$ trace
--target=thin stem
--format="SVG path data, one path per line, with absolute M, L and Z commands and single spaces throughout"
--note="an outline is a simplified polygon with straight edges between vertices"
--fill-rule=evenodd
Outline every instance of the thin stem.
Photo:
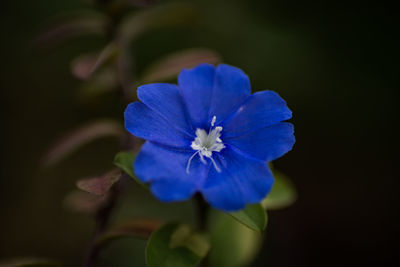
M 114 210 L 124 188 L 126 183 L 129 179 L 125 173 L 122 173 L 120 180 L 111 188 L 109 195 L 104 204 L 97 212 L 95 217 L 96 225 L 93 237 L 88 250 L 87 256 L 83 263 L 82 267 L 96 267 L 101 249 L 101 248 L 97 243 L 98 239 L 104 234 L 110 222 Z M 121 55 L 120 55 L 117 66 L 119 73 L 123 72 L 122 78 L 120 77 L 120 87 L 122 94 L 122 100 L 125 104 L 129 103 L 130 97 L 130 86 L 134 78 L 127 74 L 127 68 L 131 75 L 131 62 L 129 62 L 125 54 L 123 54 L 123 59 L 121 62 Z M 115 15 L 109 14 L 111 21 L 108 30 L 108 38 L 110 42 L 114 41 L 116 29 L 119 18 L 119 14 Z M 134 145 L 132 138 L 127 133 L 121 140 L 121 150 L 128 150 L 135 146 Z M 97 0 L 98 4 L 105 5 L 110 1 L 108 0 Z M 123 47 L 125 53 L 129 47 Z
M 208 227 L 208 220 L 209 206 L 205 201 L 201 194 L 198 192 L 195 196 L 196 209 L 197 219 L 197 224 L 199 231 L 204 232 L 206 232 Z M 209 265 L 209 260 L 207 256 L 202 260 L 200 267 L 208 267 Z
M 111 215 L 114 209 L 116 204 L 119 197 L 119 194 L 122 188 L 123 180 L 125 175 L 123 174 L 118 182 L 111 188 L 110 193 L 106 201 L 102 207 L 98 210 L 95 217 L 96 221 L 96 227 L 95 232 L 90 245 L 88 254 L 83 264 L 83 267 L 90 267 L 95 266 L 100 252 L 100 247 L 96 244 L 98 239 L 104 232 L 108 225 L 110 221 Z
M 209 207 L 201 195 L 202 194 L 197 193 L 195 196 L 196 207 L 197 221 L 197 225 L 200 231 L 206 231 L 207 229 L 208 213 Z

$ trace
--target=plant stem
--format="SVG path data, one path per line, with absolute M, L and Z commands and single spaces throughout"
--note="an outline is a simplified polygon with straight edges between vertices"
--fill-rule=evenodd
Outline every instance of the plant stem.
M 199 231 L 203 232 L 207 232 L 208 224 L 208 220 L 209 206 L 204 199 L 200 193 L 197 193 L 195 196 L 196 211 L 197 219 L 197 224 Z M 209 261 L 207 255 L 202 261 L 200 267 L 205 267 L 209 266 Z
M 87 256 L 82 266 L 85 267 L 95 267 L 98 261 L 101 248 L 97 243 L 98 239 L 100 238 L 107 228 L 111 219 L 112 214 L 123 190 L 127 181 L 129 180 L 128 176 L 123 172 L 119 181 L 112 186 L 109 195 L 104 204 L 97 212 L 95 216 L 96 225 L 93 237 L 89 247 Z M 119 73 L 123 73 L 122 77 L 119 76 L 120 87 L 122 95 L 122 101 L 124 104 L 128 104 L 130 100 L 130 88 L 125 81 L 128 80 L 131 84 L 133 79 L 131 72 L 127 75 L 127 70 L 131 71 L 131 62 L 130 63 L 123 53 L 123 57 L 119 56 L 117 67 Z M 108 28 L 108 37 L 110 44 L 114 41 L 117 24 L 119 17 L 109 14 L 111 23 Z M 127 133 L 121 140 L 121 150 L 128 150 L 134 147 L 133 139 Z M 97 0 L 98 5 L 106 5 L 110 0 Z M 128 47 L 123 46 L 123 49 L 126 54 Z
M 209 207 L 208 205 L 203 198 L 200 193 L 197 193 L 195 196 L 196 207 L 197 217 L 197 221 L 198 227 L 200 231 L 206 231 L 207 229 L 208 211 Z
M 102 207 L 98 210 L 95 217 L 96 221 L 96 225 L 95 232 L 90 245 L 88 254 L 84 262 L 83 267 L 89 267 L 96 266 L 96 264 L 100 250 L 100 248 L 97 244 L 98 239 L 104 232 L 108 225 L 110 221 L 111 215 L 113 211 L 119 197 L 119 194 L 122 188 L 123 180 L 125 175 L 122 173 L 120 180 L 111 188 L 110 193 L 106 201 Z

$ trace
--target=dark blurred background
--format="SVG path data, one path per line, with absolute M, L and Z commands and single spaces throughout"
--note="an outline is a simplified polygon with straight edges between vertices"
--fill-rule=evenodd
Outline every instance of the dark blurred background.
M 293 111 L 297 142 L 293 150 L 274 165 L 293 179 L 299 194 L 298 201 L 288 209 L 270 212 L 266 241 L 253 266 L 398 266 L 398 162 L 397 124 L 398 112 L 398 15 L 395 8 L 383 1 L 367 2 L 252 0 L 242 1 L 194 0 L 200 18 L 194 25 L 152 31 L 140 36 L 132 52 L 136 59 L 135 69 L 139 71 L 161 55 L 184 48 L 207 47 L 220 52 L 224 62 L 241 68 L 250 76 L 253 90 L 274 89 L 286 100 Z M 118 141 L 111 138 L 95 141 L 51 168 L 41 166 L 41 158 L 55 140 L 71 129 L 93 119 L 105 117 L 122 120 L 123 104 L 114 92 L 90 101 L 79 95 L 80 82 L 71 75 L 70 65 L 75 56 L 103 47 L 106 41 L 97 36 L 83 36 L 46 48 L 35 46 L 33 40 L 54 16 L 91 7 L 85 0 L 40 0 L 36 1 L 3 1 L 0 10 L 1 127 L 0 234 L 0 260 L 22 256 L 50 258 L 64 262 L 66 267 L 80 264 L 94 227 L 92 219 L 88 216 L 66 210 L 63 205 L 64 196 L 75 187 L 75 181 L 83 177 L 99 174 L 112 167 L 112 160 L 119 147 Z M 190 204 L 164 205 L 161 210 L 157 201 L 139 189 L 128 195 L 136 205 L 118 207 L 125 216 L 143 215 L 188 220 L 191 208 Z M 115 244 L 103 257 L 106 266 L 142 266 L 144 262 L 144 241 L 132 241 L 132 245 Z M 107 253 L 119 255 L 119 262 L 108 262 Z M 127 258 L 136 258 L 136 265 L 126 265 Z

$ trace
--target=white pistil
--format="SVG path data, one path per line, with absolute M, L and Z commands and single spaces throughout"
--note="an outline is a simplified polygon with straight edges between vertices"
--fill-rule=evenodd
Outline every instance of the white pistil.
M 211 126 L 208 133 L 203 129 L 196 129 L 196 136 L 194 140 L 191 144 L 191 148 L 196 151 L 190 158 L 187 163 L 186 172 L 189 173 L 190 165 L 193 158 L 194 158 L 198 153 L 203 164 L 206 164 L 206 160 L 203 158 L 205 157 L 209 158 L 213 164 L 214 168 L 219 172 L 221 172 L 221 170 L 218 166 L 215 161 L 212 157 L 212 152 L 220 152 L 225 146 L 220 138 L 222 129 L 224 129 L 220 126 L 218 126 L 213 129 L 216 121 L 216 116 L 213 116 L 211 123 Z

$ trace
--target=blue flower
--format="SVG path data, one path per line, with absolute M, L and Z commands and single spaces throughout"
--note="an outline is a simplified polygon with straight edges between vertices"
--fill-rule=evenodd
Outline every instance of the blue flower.
M 244 208 L 246 204 L 259 203 L 269 192 L 273 183 L 273 177 L 267 163 L 281 156 L 290 150 L 295 142 L 293 125 L 284 121 L 290 119 L 292 115 L 284 100 L 273 91 L 264 91 L 251 94 L 249 78 L 240 69 L 224 64 L 215 67 L 208 64 L 202 64 L 192 69 L 182 71 L 178 78 L 178 85 L 162 83 L 143 85 L 138 88 L 137 94 L 140 101 L 129 104 L 125 112 L 125 128 L 134 135 L 147 140 L 137 157 L 134 166 L 137 177 L 144 183 L 149 183 L 152 193 L 159 199 L 166 202 L 187 200 L 199 191 L 211 206 L 226 211 L 232 211 Z

